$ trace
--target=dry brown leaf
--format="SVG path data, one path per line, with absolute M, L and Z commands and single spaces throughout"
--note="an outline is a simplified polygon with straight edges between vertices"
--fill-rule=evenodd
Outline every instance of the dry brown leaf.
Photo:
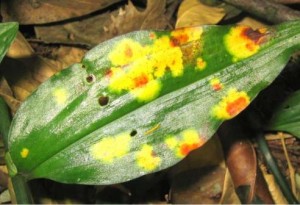
M 112 23 L 107 26 L 107 33 L 106 35 L 110 36 L 114 36 L 129 32 L 130 31 L 142 29 L 162 29 L 166 27 L 168 23 L 165 17 L 164 13 L 165 15 L 166 0 L 159 0 L 161 1 L 153 0 L 147 0 L 147 7 L 144 11 L 140 11 L 133 5 L 131 1 L 127 5 L 124 10 L 120 10 L 119 14 L 116 16 L 112 16 Z
M 222 195 L 222 191 L 224 182 L 225 174 L 225 168 L 218 166 L 214 166 L 212 167 L 203 167 L 199 169 L 190 170 L 185 172 L 183 172 L 178 175 L 172 180 L 171 189 L 171 203 L 182 204 L 215 204 L 219 202 Z
M 271 194 L 275 204 L 288 204 L 288 203 L 281 191 L 275 180 L 274 176 L 271 174 L 267 173 L 266 168 L 262 165 L 260 165 L 260 168 L 267 183 L 268 187 L 269 190 Z
M 238 24 L 243 25 L 249 26 L 253 28 L 253 29 L 257 29 L 262 28 L 268 26 L 268 25 L 255 19 L 251 17 L 245 17 L 240 21 L 239 20 Z
M 8 51 L 6 54 L 6 56 L 14 58 L 25 58 L 30 57 L 34 55 L 34 51 L 30 45 L 24 37 L 19 31 L 16 38 L 15 38 Z
M 16 21 L 22 24 L 41 24 L 64 20 L 88 14 L 93 12 L 107 7 L 113 4 L 123 0 L 84 0 L 86 1 L 78 0 L 67 1 L 55 0 L 1 0 L 1 14 L 4 21 Z
M 296 196 L 299 202 L 300 198 L 300 174 L 298 173 L 295 174 L 295 179 L 297 191 L 297 195 Z
M 47 26 L 35 26 L 34 30 L 38 39 L 44 42 L 49 43 L 79 44 L 86 45 L 90 46 L 95 45 L 103 41 L 107 38 L 103 27 L 111 22 L 111 16 L 109 15 L 113 14 L 117 15 L 118 11 L 113 11 L 111 14 L 105 13 L 85 19 L 81 21 L 78 21 L 62 24 Z
M 37 38 L 47 43 L 53 43 L 82 44 L 91 46 L 96 45 L 115 36 L 137 30 L 146 29 L 165 29 L 168 23 L 165 17 L 165 0 L 158 1 L 156 0 L 148 0 L 147 8 L 143 11 L 139 11 L 130 0 L 128 4 L 124 9 L 117 10 L 110 13 L 106 13 L 95 16 L 79 21 L 66 23 L 64 24 L 48 26 L 36 26 L 35 30 Z
M 270 194 L 265 181 L 261 174 L 257 164 L 257 159 L 255 151 L 252 145 L 249 141 L 245 140 L 237 140 L 233 143 L 232 143 L 228 152 L 226 161 L 237 193 L 243 204 L 244 203 L 253 203 L 257 198 L 261 201 L 265 203 L 269 204 L 273 203 L 272 198 Z
M 226 169 L 226 172 L 224 182 L 222 194 L 222 196 L 219 202 L 219 204 L 241 204 L 240 200 L 237 195 L 235 191 L 234 184 L 233 184 L 231 176 L 229 171 L 227 167 Z
M 178 12 L 178 16 L 176 24 L 176 28 L 202 25 L 211 24 L 216 24 L 223 19 L 223 18 L 226 14 L 224 9 L 220 7 L 218 7 L 208 6 L 204 4 L 197 0 L 184 0 L 180 6 Z
M 3 98 L 13 114 L 14 114 L 19 107 L 21 103 L 21 101 L 17 100 L 13 95 L 13 93 L 8 84 L 6 80 L 2 77 L 0 80 L 0 96 L 3 97 Z M 0 153 L 0 164 L 1 162 L 1 157 L 2 157 Z
M 10 48 L 8 54 L 9 54 L 3 61 L 0 66 L 0 68 L 12 91 L 17 100 L 24 101 L 39 85 L 50 77 L 57 72 L 73 63 L 80 61 L 85 51 L 81 49 L 75 48 L 70 48 L 66 47 L 61 49 L 58 60 L 52 60 L 35 55 L 32 51 L 32 49 L 27 43 L 23 36 L 18 35 L 12 46 Z

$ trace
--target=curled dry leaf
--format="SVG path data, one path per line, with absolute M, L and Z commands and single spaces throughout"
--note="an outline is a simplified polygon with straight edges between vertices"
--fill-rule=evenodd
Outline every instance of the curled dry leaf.
M 131 31 L 147 29 L 165 29 L 168 23 L 165 17 L 165 8 L 166 4 L 165 0 L 158 1 L 154 0 L 148 0 L 147 9 L 140 11 L 129 1 L 127 6 L 124 9 L 116 10 L 111 13 L 105 13 L 85 19 L 80 22 L 76 21 L 63 24 L 47 26 L 36 26 L 35 31 L 38 39 L 48 43 L 53 43 L 82 44 L 92 46 L 118 35 L 130 32 Z
M 241 140 L 232 144 L 228 152 L 227 157 L 227 164 L 233 180 L 237 193 L 240 198 L 242 203 L 253 203 L 258 202 L 271 204 L 273 201 L 271 196 L 268 190 L 264 179 L 261 175 L 260 171 L 257 167 L 257 163 L 256 156 L 254 149 L 250 142 Z
M 217 24 L 226 14 L 224 9 L 220 7 L 218 7 L 208 6 L 204 4 L 197 0 L 184 0 L 182 4 L 180 6 L 178 12 L 178 16 L 176 24 L 176 28 L 183 27 L 211 24 Z
M 107 7 L 113 4 L 123 0 L 84 0 L 86 1 L 78 0 L 67 1 L 55 0 L 33 0 L 29 1 L 19 0 L 3 0 L 1 3 L 1 14 L 4 21 L 16 21 L 22 24 L 41 24 L 59 21 L 81 16 L 82 16 Z
M 288 204 L 287 200 L 285 198 L 276 182 L 274 177 L 273 175 L 268 173 L 265 166 L 261 165 L 260 166 L 260 170 L 261 170 L 264 177 L 267 183 L 270 194 L 271 194 L 275 204 Z
M 219 202 L 219 204 L 241 204 L 240 200 L 237 195 L 235 191 L 234 185 L 229 171 L 227 167 L 226 170 L 224 182 L 222 194 L 222 196 Z

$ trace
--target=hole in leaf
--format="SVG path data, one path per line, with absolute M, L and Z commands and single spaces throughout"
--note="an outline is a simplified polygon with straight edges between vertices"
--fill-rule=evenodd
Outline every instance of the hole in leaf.
M 102 106 L 103 106 L 107 105 L 109 101 L 109 97 L 107 96 L 100 96 L 98 100 L 99 104 Z
M 130 134 L 131 137 L 135 136 L 137 133 L 137 131 L 136 130 L 132 130 Z
M 92 75 L 88 75 L 86 78 L 86 81 L 89 83 L 91 83 L 95 81 L 95 76 L 91 74 Z

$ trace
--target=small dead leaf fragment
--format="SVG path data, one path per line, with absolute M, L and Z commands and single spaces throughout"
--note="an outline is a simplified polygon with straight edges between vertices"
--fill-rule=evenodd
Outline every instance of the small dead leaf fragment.
M 260 168 L 267 183 L 270 194 L 271 194 L 275 204 L 288 204 L 288 203 L 281 191 L 278 185 L 275 180 L 274 176 L 271 174 L 267 173 L 266 166 L 265 168 L 262 164 L 260 167 Z
M 220 7 L 218 7 L 208 6 L 204 4 L 197 0 L 186 0 L 184 1 L 183 1 L 179 8 L 177 16 L 178 16 L 176 24 L 176 28 L 202 25 L 211 24 L 217 24 L 226 14 L 224 9 Z

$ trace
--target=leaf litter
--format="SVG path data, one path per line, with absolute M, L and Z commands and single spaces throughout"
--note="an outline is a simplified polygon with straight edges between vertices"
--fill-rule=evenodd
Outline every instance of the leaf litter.
M 8 21 L 15 20 L 34 28 L 34 34 L 29 36 L 27 39 L 32 45 L 36 44 L 41 46 L 48 45 L 51 51 L 52 59 L 37 55 L 28 43 L 24 37 L 18 37 L 17 42 L 19 41 L 18 45 L 11 48 L 5 60 L 0 67 L 1 73 L 5 75 L 1 80 L 1 85 L 0 94 L 5 97 L 6 101 L 14 113 L 19 105 L 30 93 L 36 89 L 38 85 L 60 70 L 73 63 L 78 62 L 87 50 L 77 47 L 83 45 L 90 47 L 118 35 L 126 33 L 133 30 L 150 29 L 164 29 L 170 26 L 171 19 L 169 22 L 165 15 L 166 7 L 166 2 L 149 0 L 145 10 L 140 11 L 130 0 L 127 6 L 123 7 L 122 1 L 107 1 L 105 4 L 100 1 L 87 1 L 82 4 L 81 1 L 74 1 L 74 4 L 42 1 L 31 1 L 28 5 L 27 1 L 10 0 L 1 2 L 1 11 L 4 21 Z M 226 11 L 219 7 L 207 6 L 199 1 L 194 1 L 194 6 L 186 7 L 185 12 L 181 13 L 184 4 L 188 4 L 188 0 L 184 0 L 180 6 L 177 18 L 173 16 L 173 22 L 177 20 L 175 27 L 204 24 L 219 24 L 226 15 L 230 15 Z M 168 191 L 173 181 L 162 179 L 147 189 L 161 192 L 147 199 L 146 194 L 142 196 L 133 195 L 127 196 L 126 202 L 150 203 L 152 202 L 167 203 Z M 49 197 L 42 193 L 37 191 L 36 202 L 45 202 L 49 203 L 57 201 L 57 196 L 65 198 L 57 193 Z M 50 193 L 58 186 L 61 191 L 67 188 L 54 182 L 48 181 L 44 184 L 49 184 L 53 187 L 50 189 L 43 185 L 43 180 L 38 186 Z M 73 202 L 82 203 L 97 198 L 97 194 L 80 198 L 80 201 L 73 201 L 69 199 L 58 200 L 59 203 Z M 274 201 L 280 203 L 285 202 L 278 189 L 268 188 L 270 189 L 274 199 L 281 198 Z M 131 187 L 134 182 L 147 187 L 146 180 L 142 178 L 129 183 L 125 183 L 121 185 L 127 187 Z M 74 192 L 81 192 L 87 188 L 76 185 L 69 187 L 69 191 Z M 118 197 L 118 203 L 124 202 L 124 197 L 119 192 L 113 192 L 117 194 L 111 197 Z M 188 198 L 198 193 L 190 193 L 187 187 L 185 197 Z M 50 8 L 54 8 L 54 15 L 45 15 Z M 241 21 L 241 23 L 250 25 L 256 27 L 257 23 Z M 122 6 L 112 6 L 108 11 L 106 8 L 115 2 Z M 94 190 L 104 190 L 91 187 L 92 193 L 97 192 Z M 195 169 L 192 168 L 185 168 L 187 172 Z M 161 172 L 168 176 L 168 170 Z M 274 182 L 269 182 L 267 179 L 269 185 L 274 186 Z M 119 188 L 108 186 L 115 190 L 119 190 Z M 197 162 L 188 162 L 193 166 Z M 205 12 L 201 12 L 200 7 L 205 10 Z M 208 151 L 207 156 L 211 154 L 216 155 Z M 52 45 L 53 43 L 58 45 L 59 47 Z M 67 44 L 71 46 L 62 46 Z M 75 196 L 69 195 L 71 198 Z M 106 202 L 110 202 L 109 198 Z M 95 15 L 92 14 L 96 11 Z M 222 179 L 224 181 L 226 177 Z

